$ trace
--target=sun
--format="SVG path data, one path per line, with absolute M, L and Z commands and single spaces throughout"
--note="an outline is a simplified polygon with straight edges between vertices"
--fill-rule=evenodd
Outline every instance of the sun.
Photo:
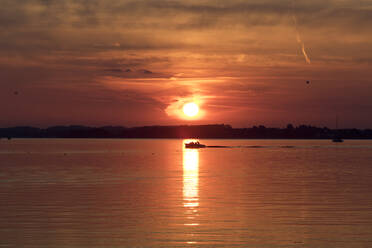
M 199 111 L 199 108 L 197 104 L 193 102 L 192 102 L 185 104 L 183 107 L 183 111 L 185 115 L 189 117 L 193 117 L 197 115 Z

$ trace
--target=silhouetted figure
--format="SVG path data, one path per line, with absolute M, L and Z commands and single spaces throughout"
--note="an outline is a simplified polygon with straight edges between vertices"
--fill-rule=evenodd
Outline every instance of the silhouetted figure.
M 310 81 L 306 81 L 306 84 L 310 84 Z
M 206 146 L 206 145 L 199 143 L 199 141 L 195 142 L 193 142 L 185 143 L 185 148 L 205 148 Z

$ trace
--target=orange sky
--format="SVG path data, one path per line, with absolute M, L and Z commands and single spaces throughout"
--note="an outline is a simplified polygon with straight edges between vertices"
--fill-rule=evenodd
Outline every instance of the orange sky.
M 269 126 L 283 126 L 289 123 L 335 127 L 335 115 L 339 116 L 341 127 L 372 127 L 372 66 L 372 46 L 371 42 L 372 0 L 314 0 L 310 1 L 244 0 L 219 1 L 215 0 L 162 1 L 158 0 L 127 1 L 117 0 L 28 0 L 3 0 L 0 12 L 0 127 L 19 125 L 47 126 L 60 124 L 107 125 L 122 125 L 126 126 L 188 124 L 228 123 L 238 127 L 262 124 Z M 199 103 L 202 113 L 196 120 L 184 119 L 176 112 L 182 110 L 183 103 L 193 100 Z M 310 61 L 306 61 L 304 51 Z

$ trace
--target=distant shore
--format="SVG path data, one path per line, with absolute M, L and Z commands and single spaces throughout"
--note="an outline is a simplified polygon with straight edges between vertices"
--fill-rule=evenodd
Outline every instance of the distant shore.
M 19 127 L 0 128 L 0 138 L 195 138 L 244 139 L 331 139 L 337 136 L 346 139 L 372 139 L 372 129 L 330 129 L 324 126 L 323 128 L 305 125 L 295 126 L 288 124 L 286 128 L 271 128 L 263 126 L 255 126 L 248 128 L 233 128 L 229 125 L 223 124 L 212 124 L 210 125 L 191 125 L 169 126 L 154 126 L 132 127 L 130 128 L 119 126 L 89 127 L 85 126 L 56 126 L 42 129 L 38 128 L 25 126 Z

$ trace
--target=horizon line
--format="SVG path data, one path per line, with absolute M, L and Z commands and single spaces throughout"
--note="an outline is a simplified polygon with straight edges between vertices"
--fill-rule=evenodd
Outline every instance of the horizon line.
M 324 129 L 335 130 L 345 130 L 350 129 L 365 130 L 372 129 L 372 127 L 364 128 L 349 127 L 341 128 L 330 128 L 326 126 L 319 126 L 308 124 L 300 124 L 296 125 L 289 123 L 283 127 L 273 126 L 266 126 L 262 124 L 243 127 L 234 127 L 230 124 L 226 123 L 211 123 L 209 124 L 189 124 L 167 125 L 145 125 L 135 126 L 113 125 L 93 125 L 91 126 L 89 125 L 74 124 L 58 125 L 60 124 L 43 127 L 28 125 L 18 125 L 12 126 L 0 127 L 0 129 L 21 128 L 27 128 L 46 129 L 58 127 L 70 127 L 95 128 L 99 129 L 100 128 L 112 127 L 119 128 L 124 128 L 131 129 L 135 128 L 158 127 L 195 127 L 216 126 L 225 126 L 234 129 L 243 129 L 256 128 L 279 129 L 288 129 L 289 124 L 293 127 L 291 128 L 307 127 Z

